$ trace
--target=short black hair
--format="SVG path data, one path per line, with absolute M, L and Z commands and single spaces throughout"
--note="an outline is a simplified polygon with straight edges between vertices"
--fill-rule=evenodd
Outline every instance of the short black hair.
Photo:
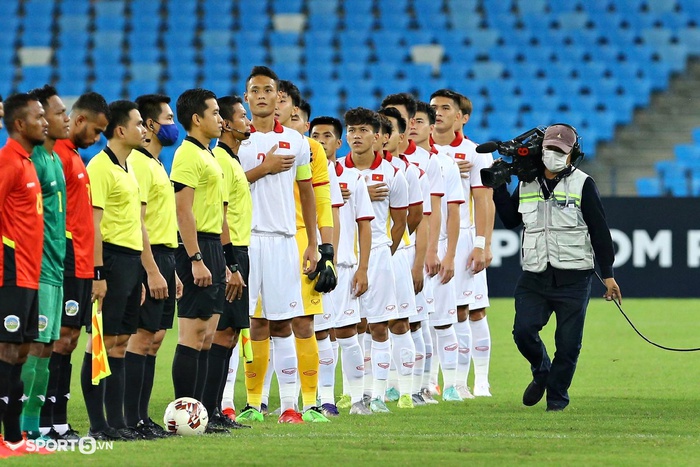
M 96 92 L 88 92 L 81 95 L 75 102 L 72 107 L 73 110 L 89 111 L 97 115 L 104 114 L 107 120 L 111 120 L 111 116 L 108 104 L 102 95 Z
M 391 136 L 393 132 L 393 126 L 391 122 L 387 117 L 380 113 L 378 113 L 378 115 L 380 122 L 380 132 L 387 135 Z
M 169 96 L 162 94 L 145 94 L 147 95 L 142 95 L 136 98 L 135 102 L 142 117 L 145 122 L 148 118 L 156 122 L 162 111 L 162 104 L 168 104 L 172 101 Z
M 381 125 L 379 116 L 375 111 L 362 107 L 356 107 L 358 108 L 353 108 L 347 111 L 344 116 L 346 126 L 370 125 L 375 133 L 378 133 Z
M 399 93 L 386 96 L 381 103 L 381 108 L 397 105 L 403 105 L 406 109 L 408 113 L 409 118 L 413 118 L 415 116 L 416 108 L 416 98 L 412 94 L 408 93 Z
M 212 91 L 201 88 L 195 88 L 184 91 L 178 98 L 176 105 L 177 119 L 186 131 L 190 131 L 192 127 L 192 118 L 195 113 L 201 117 L 207 109 L 207 105 L 206 101 L 210 99 L 216 99 L 216 95 Z
M 217 102 L 220 108 L 220 114 L 223 119 L 231 121 L 233 118 L 233 107 L 235 104 L 239 104 L 243 105 L 243 100 L 240 96 L 234 95 L 230 95 L 226 96 L 223 96 L 217 99 Z
M 41 106 L 47 106 L 49 98 L 59 95 L 55 87 L 48 84 L 46 84 L 40 88 L 36 88 L 30 91 L 29 90 L 29 94 L 34 95 L 38 101 L 43 105 Z
M 460 103 L 459 106 L 461 111 L 463 115 L 471 115 L 471 114 L 473 110 L 473 105 L 471 100 L 466 96 L 462 94 L 458 94 L 460 99 Z
M 289 80 L 279 80 L 278 85 L 278 91 L 283 92 L 289 96 L 292 100 L 293 105 L 297 107 L 301 105 L 302 98 L 301 93 L 298 87 Z
M 452 100 L 457 108 L 461 110 L 461 103 L 460 94 L 452 90 L 443 88 L 436 91 L 431 94 L 430 98 L 431 102 L 434 97 L 444 97 Z
M 398 129 L 399 134 L 404 134 L 407 128 L 407 124 L 406 120 L 402 117 L 401 113 L 394 107 L 381 108 L 378 113 L 386 117 L 390 117 L 396 119 L 398 126 L 397 131 Z
M 306 119 L 307 123 L 310 120 L 311 116 L 311 106 L 309 102 L 303 99 L 299 105 L 299 110 L 304 113 L 306 114 Z
M 276 88 L 279 90 L 280 81 L 278 75 L 270 68 L 266 66 L 254 66 L 246 80 L 246 88 L 247 90 L 248 84 L 253 77 L 258 76 L 264 76 L 272 79 L 275 83 Z
M 435 109 L 430 106 L 427 102 L 419 101 L 417 104 L 417 112 L 421 112 L 426 114 L 428 116 L 428 120 L 430 125 L 434 125 L 436 120 L 436 113 Z
M 310 123 L 310 131 L 313 132 L 313 128 L 318 125 L 329 125 L 333 127 L 333 131 L 337 139 L 341 139 L 343 132 L 343 128 L 342 124 L 340 120 L 334 117 L 326 116 L 321 116 L 313 119 Z
M 118 100 L 110 103 L 109 108 L 111 118 L 104 132 L 105 137 L 109 140 L 113 138 L 115 130 L 117 126 L 126 126 L 130 119 L 130 112 L 138 108 L 135 102 L 127 100 Z
M 15 120 L 25 118 L 28 111 L 29 102 L 40 100 L 35 95 L 27 93 L 16 93 L 10 95 L 4 102 L 4 108 L 5 114 L 3 118 L 8 133 L 14 133 L 14 126 L 13 124 Z

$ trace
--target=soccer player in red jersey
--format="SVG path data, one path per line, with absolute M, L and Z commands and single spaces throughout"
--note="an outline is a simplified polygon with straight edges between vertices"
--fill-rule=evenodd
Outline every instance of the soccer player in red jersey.
M 7 143 L 0 151 L 0 229 L 3 243 L 3 251 L 0 257 L 0 318 L 2 322 L 0 329 L 0 417 L 4 430 L 4 442 L 0 443 L 0 458 L 26 452 L 27 446 L 20 429 L 20 414 L 22 410 L 23 384 L 21 377 L 22 366 L 26 359 L 30 343 L 38 337 L 38 291 L 42 257 L 44 227 L 43 220 L 43 202 L 40 185 L 35 168 L 30 158 L 35 146 L 43 145 L 48 132 L 48 125 L 43 108 L 37 97 L 27 94 L 14 94 L 5 101 L 5 122 L 9 135 Z
M 94 224 L 85 220 L 92 218 L 92 206 L 89 175 L 77 150 L 87 148 L 96 143 L 107 126 L 110 114 L 107 102 L 99 93 L 89 92 L 80 96 L 71 109 L 68 139 L 57 139 L 54 149 L 61 159 L 66 183 L 66 254 L 64 262 L 63 310 L 59 341 L 55 341 L 49 364 L 50 374 L 46 398 L 41 413 L 40 425 L 42 433 L 55 437 L 51 427 L 64 439 L 77 441 L 80 437 L 67 421 L 67 405 L 70 398 L 70 386 L 72 370 L 71 355 L 77 345 L 81 327 L 90 320 L 92 282 L 94 275 Z

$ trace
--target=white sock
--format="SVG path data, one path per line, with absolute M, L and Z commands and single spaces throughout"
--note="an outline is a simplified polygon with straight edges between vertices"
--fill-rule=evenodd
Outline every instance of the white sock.
M 421 331 L 425 345 L 425 356 L 424 371 L 421 383 L 421 389 L 426 388 L 432 389 L 434 386 L 430 386 L 431 371 L 433 359 L 434 351 L 435 348 L 431 333 L 431 327 L 427 322 L 422 325 Z
M 67 424 L 56 424 L 58 425 L 54 425 L 54 429 L 61 435 L 65 434 L 69 429 L 69 425 Z
M 221 410 L 230 408 L 235 410 L 234 397 L 234 392 L 235 384 L 239 363 L 240 362 L 239 349 L 240 341 L 234 348 L 229 363 L 227 375 L 221 403 Z
M 413 382 L 413 372 L 416 356 L 416 349 L 410 331 L 403 334 L 391 334 L 392 338 L 392 359 L 397 370 L 398 380 L 398 384 L 397 388 L 401 395 L 411 394 Z
M 374 379 L 372 390 L 372 398 L 383 400 L 386 389 L 391 357 L 391 344 L 389 340 L 382 342 L 371 340 L 371 349 L 372 371 Z
M 475 376 L 474 385 L 489 386 L 488 378 L 491 346 L 491 337 L 487 319 L 485 316 L 483 319 L 469 322 L 471 328 L 473 340 L 472 353 L 472 357 L 474 364 L 474 374 Z
M 439 358 L 433 358 L 431 362 L 429 374 L 429 389 L 432 391 L 438 384 L 438 376 L 440 368 L 441 362 Z M 433 344 L 433 357 L 439 357 L 437 350 L 438 350 L 438 341 L 437 337 L 436 330 L 433 326 L 429 326 L 430 330 L 431 337 Z
M 367 333 L 364 333 L 362 342 L 364 355 L 364 394 L 367 394 L 371 395 L 373 392 L 373 374 L 372 349 L 372 342 L 371 335 Z
M 261 403 L 269 407 L 269 397 L 272 378 L 275 371 L 274 360 L 274 347 L 273 340 L 271 337 L 270 341 L 270 345 L 269 360 L 263 387 Z
M 321 404 L 329 403 L 330 404 L 335 404 L 334 395 L 335 369 L 336 368 L 333 348 L 329 335 L 325 339 L 317 340 L 318 345 L 319 357 L 318 391 Z
M 413 371 L 411 394 L 415 394 L 419 393 L 421 389 L 422 379 L 424 374 L 426 346 L 424 341 L 422 329 L 420 329 L 414 332 L 411 332 L 411 336 L 414 343 L 415 351 L 415 362 Z
M 454 386 L 456 381 L 458 346 L 458 341 L 453 326 L 448 327 L 450 328 L 436 330 L 437 339 L 438 355 L 443 374 L 443 390 Z
M 278 380 L 281 408 L 281 412 L 295 407 L 295 403 L 298 399 L 297 386 L 298 363 L 297 359 L 294 335 L 286 337 L 272 337 L 276 354 L 274 360 L 274 369 Z
M 471 364 L 471 357 L 472 335 L 470 326 L 467 321 L 452 324 L 458 340 L 458 357 L 456 377 L 456 385 L 461 385 L 466 387 Z
M 337 338 L 336 341 L 342 349 L 342 370 L 347 382 L 343 388 L 350 394 L 353 403 L 361 401 L 363 393 L 363 384 L 365 375 L 364 368 L 364 358 L 363 351 L 359 343 L 357 335 L 347 338 Z

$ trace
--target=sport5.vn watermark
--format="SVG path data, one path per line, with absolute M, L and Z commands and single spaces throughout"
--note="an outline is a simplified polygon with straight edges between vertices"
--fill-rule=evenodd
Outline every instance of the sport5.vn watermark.
M 27 452 L 36 452 L 42 449 L 54 452 L 73 452 L 77 451 L 85 455 L 90 455 L 100 450 L 113 450 L 113 441 L 99 441 L 89 437 L 85 437 L 76 442 L 65 440 L 45 440 L 41 439 L 33 440 L 26 440 Z

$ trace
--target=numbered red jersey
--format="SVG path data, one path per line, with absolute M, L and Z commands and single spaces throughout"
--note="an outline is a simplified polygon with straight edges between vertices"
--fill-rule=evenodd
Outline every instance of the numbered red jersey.
M 69 139 L 57 140 L 53 150 L 59 155 L 63 165 L 66 185 L 66 225 L 67 247 L 65 262 L 65 276 L 86 279 L 92 279 L 94 275 L 94 230 L 90 184 L 90 180 L 84 164 L 73 143 Z
M 0 223 L 3 245 L 3 253 L 0 257 L 0 286 L 15 286 L 33 289 L 38 289 L 41 266 L 44 227 L 43 220 L 43 206 L 41 188 L 34 166 L 29 155 L 16 140 L 8 138 L 6 145 L 0 151 Z

